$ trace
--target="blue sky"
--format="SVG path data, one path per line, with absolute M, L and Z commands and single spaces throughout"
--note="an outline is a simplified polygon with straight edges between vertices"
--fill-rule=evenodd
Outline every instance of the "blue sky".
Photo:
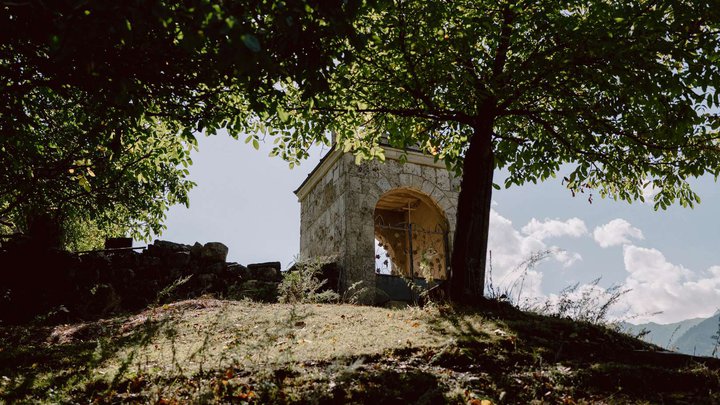
M 720 186 L 711 178 L 701 178 L 693 183 L 703 202 L 692 209 L 674 206 L 665 211 L 654 211 L 651 204 L 618 202 L 594 196 L 591 205 L 583 193 L 573 198 L 558 180 L 494 191 L 490 238 L 495 282 L 513 280 L 513 269 L 532 252 L 541 249 L 553 249 L 555 254 L 528 273 L 524 296 L 540 300 L 551 299 L 564 287 L 576 283 L 584 284 L 602 275 L 601 287 L 621 283 L 631 288 L 618 309 L 637 322 L 647 321 L 670 322 L 692 317 L 712 315 L 720 305 Z M 178 205 L 170 209 L 162 239 L 185 243 L 219 241 L 230 247 L 229 260 L 245 264 L 263 261 L 280 261 L 285 268 L 299 251 L 299 204 L 293 192 L 314 167 L 324 151 L 318 149 L 309 160 L 291 170 L 283 160 L 268 157 L 270 145 L 261 145 L 260 151 L 220 133 L 211 137 L 198 136 L 199 151 L 194 154 L 190 177 L 199 184 L 190 194 L 190 209 Z M 496 179 L 502 179 L 502 173 L 496 173 Z

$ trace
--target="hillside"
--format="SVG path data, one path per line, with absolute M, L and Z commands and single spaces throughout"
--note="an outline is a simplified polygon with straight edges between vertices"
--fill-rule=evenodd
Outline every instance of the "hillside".
M 715 346 L 712 336 L 718 333 L 718 317 L 720 313 L 718 313 L 708 318 L 695 318 L 669 324 L 658 324 L 653 322 L 637 325 L 625 322 L 620 323 L 620 329 L 632 335 L 641 335 L 642 340 L 659 346 L 666 349 L 690 355 L 703 356 L 707 356 L 712 357 Z M 648 332 L 642 336 L 643 331 Z
M 208 298 L 178 302 L 115 318 L 76 324 L 53 326 L 0 326 L 0 402 L 81 403 L 153 403 L 157 404 L 202 403 L 500 403 L 706 403 L 720 400 L 720 366 L 717 362 L 658 352 L 659 348 L 602 327 L 518 311 L 506 304 L 487 302 L 484 308 L 472 310 L 436 305 L 395 309 L 346 305 L 317 305 L 263 304 L 246 301 L 224 301 Z
M 676 350 L 676 346 L 675 341 L 691 328 L 707 319 L 705 318 L 693 318 L 678 322 L 667 324 L 660 324 L 652 322 L 641 324 L 634 324 L 626 322 L 622 322 L 620 326 L 624 330 L 633 335 L 641 335 L 644 331 L 648 331 L 640 338 L 643 340 L 669 350 Z
M 681 336 L 676 340 L 675 345 L 678 351 L 683 353 L 700 355 L 705 356 L 720 355 L 720 353 L 713 353 L 717 341 L 713 341 L 712 336 L 718 333 L 720 320 L 718 314 L 706 319 L 689 329 Z

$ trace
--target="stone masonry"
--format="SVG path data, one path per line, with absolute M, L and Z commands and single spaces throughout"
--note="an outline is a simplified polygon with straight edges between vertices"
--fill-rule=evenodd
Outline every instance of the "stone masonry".
M 357 165 L 352 154 L 336 149 L 330 151 L 295 192 L 301 204 L 300 257 L 334 256 L 342 269 L 339 287 L 343 290 L 359 280 L 371 286 L 375 286 L 375 226 L 374 217 L 376 205 L 383 196 L 395 190 L 409 190 L 433 202 L 446 219 L 448 239 L 448 251 L 451 251 L 452 239 L 455 229 L 457 200 L 461 180 L 447 170 L 443 162 L 435 162 L 433 157 L 418 152 L 406 151 L 385 147 L 386 162 L 375 160 Z

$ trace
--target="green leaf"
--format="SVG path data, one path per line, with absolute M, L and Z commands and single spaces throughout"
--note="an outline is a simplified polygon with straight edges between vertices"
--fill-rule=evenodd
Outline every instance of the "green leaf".
M 260 144 L 258 140 L 259 139 L 253 139 L 252 143 L 254 148 L 254 149 L 259 150 L 260 146 Z
M 78 176 L 78 181 L 82 188 L 87 192 L 91 192 L 91 188 L 90 184 L 87 179 L 83 176 Z
M 258 40 L 254 35 L 250 34 L 244 34 L 240 37 L 246 47 L 251 50 L 251 51 L 256 53 L 261 51 L 261 46 Z
M 289 115 L 282 107 L 278 106 L 276 111 L 277 111 L 278 116 L 282 122 L 287 122 L 289 118 Z

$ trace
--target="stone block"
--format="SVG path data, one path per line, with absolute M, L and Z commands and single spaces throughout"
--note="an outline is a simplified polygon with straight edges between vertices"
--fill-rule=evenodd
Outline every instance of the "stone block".
M 437 169 L 429 166 L 422 166 L 422 175 L 425 180 L 431 182 L 434 186 L 437 182 Z
M 201 259 L 206 262 L 225 262 L 229 250 L 227 246 L 219 242 L 207 242 L 203 247 L 200 253 Z
M 437 177 L 436 186 L 442 190 L 442 191 L 446 192 L 451 190 L 451 187 L 450 178 L 447 172 L 443 173 L 437 173 Z
M 200 274 L 196 276 L 198 281 L 199 285 L 200 288 L 206 290 L 212 287 L 213 284 L 217 278 L 218 277 L 214 274 Z
M 149 245 L 147 250 L 148 254 L 158 257 L 162 257 L 167 256 L 175 252 L 190 252 L 190 246 L 173 242 L 160 240 L 155 240 L 153 244 Z
M 280 262 L 268 262 L 264 263 L 260 263 L 250 264 L 247 267 L 249 274 L 250 279 L 265 281 L 280 281 L 282 277 L 280 270 L 281 267 Z
M 251 269 L 263 267 L 268 267 L 273 268 L 279 271 L 280 271 L 281 267 L 281 263 L 278 261 L 274 261 L 270 262 L 265 262 L 248 264 L 246 268 Z
M 170 267 L 174 267 L 181 268 L 187 266 L 191 258 L 191 254 L 190 251 L 179 251 L 168 255 L 165 259 L 166 264 Z
M 377 180 L 376 185 L 379 189 L 380 193 L 383 193 L 388 191 L 392 188 L 390 183 L 387 178 L 383 177 L 382 177 Z
M 421 176 L 422 172 L 421 166 L 414 164 L 408 163 L 404 163 L 406 164 L 402 165 L 403 172 L 408 174 Z
M 228 265 L 224 262 L 216 262 L 214 263 L 204 264 L 200 264 L 199 269 L 199 273 L 204 274 L 215 274 L 219 275 L 226 271 Z
M 199 259 L 202 253 L 203 249 L 203 245 L 198 242 L 194 242 L 196 243 L 191 247 L 190 252 L 192 258 L 195 259 Z
M 226 270 L 229 274 L 234 275 L 235 275 L 241 279 L 245 279 L 249 278 L 249 272 L 247 267 L 237 263 L 228 263 L 227 266 Z

